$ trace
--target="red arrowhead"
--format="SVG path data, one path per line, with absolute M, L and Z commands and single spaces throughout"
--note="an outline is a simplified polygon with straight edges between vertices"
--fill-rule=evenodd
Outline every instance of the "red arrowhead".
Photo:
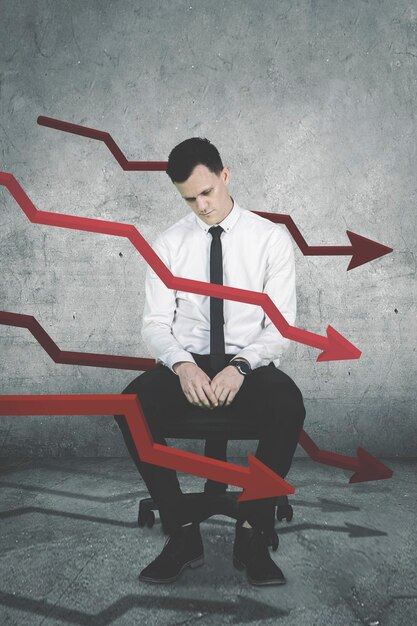
M 323 352 L 319 354 L 316 360 L 319 361 L 342 360 L 358 359 L 361 355 L 361 351 L 357 348 L 331 326 L 329 325 L 326 330 L 328 341 L 328 345 Z
M 361 447 L 357 447 L 357 456 L 359 463 L 359 468 L 350 478 L 349 483 L 354 483 L 372 480 L 384 479 L 391 478 L 393 474 L 393 470 L 392 470 Z
M 274 497 L 291 494 L 295 493 L 295 488 L 287 482 L 253 455 L 249 454 L 248 458 L 250 470 L 246 485 L 238 499 L 238 501 L 252 500 L 257 499 Z
M 372 240 L 366 238 L 350 231 L 346 231 L 352 245 L 353 251 L 350 263 L 347 269 L 348 271 L 352 269 L 389 253 L 393 251 L 393 249 Z

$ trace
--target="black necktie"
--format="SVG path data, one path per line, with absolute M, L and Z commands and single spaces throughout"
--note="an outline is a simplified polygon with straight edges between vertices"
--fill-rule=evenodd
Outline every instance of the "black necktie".
M 214 370 L 219 371 L 225 366 L 224 324 L 223 307 L 223 299 L 210 297 L 210 364 Z M 213 226 L 208 231 L 212 236 L 210 252 L 210 283 L 223 284 L 222 248 L 221 241 L 221 234 L 224 229 L 220 226 Z

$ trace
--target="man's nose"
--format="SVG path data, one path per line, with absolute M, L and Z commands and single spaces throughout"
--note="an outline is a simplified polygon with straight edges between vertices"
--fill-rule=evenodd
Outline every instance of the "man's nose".
M 206 198 L 202 197 L 197 197 L 197 205 L 200 212 L 201 212 L 205 211 L 208 206 L 208 202 Z

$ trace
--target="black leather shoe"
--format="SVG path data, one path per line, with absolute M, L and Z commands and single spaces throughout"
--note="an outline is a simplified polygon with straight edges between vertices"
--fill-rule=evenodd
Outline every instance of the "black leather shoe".
M 202 540 L 199 528 L 199 524 L 193 523 L 186 526 L 182 526 L 167 538 L 162 551 L 158 557 L 146 567 L 142 571 L 139 576 L 139 580 L 147 582 L 160 583 L 171 583 L 178 579 L 182 572 L 187 567 L 193 568 L 204 564 L 204 553 Z
M 252 528 L 245 528 L 237 522 L 233 553 L 233 563 L 236 568 L 240 570 L 246 569 L 247 577 L 250 582 L 255 585 L 270 585 L 285 584 L 286 580 L 282 571 L 275 563 L 270 556 L 268 548 L 268 537 L 265 532 Z

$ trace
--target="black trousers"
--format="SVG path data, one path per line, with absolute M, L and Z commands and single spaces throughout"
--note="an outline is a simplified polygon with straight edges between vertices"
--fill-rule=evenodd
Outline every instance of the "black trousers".
M 222 443 L 244 433 L 250 438 L 259 439 L 255 456 L 283 478 L 288 474 L 305 417 L 305 410 L 301 392 L 291 378 L 271 363 L 267 366 L 257 368 L 244 378 L 242 385 L 229 407 L 218 407 L 211 410 L 195 406 L 188 402 L 181 387 L 179 377 L 162 364 L 141 374 L 130 383 L 122 393 L 137 394 L 155 443 L 167 445 L 164 437 L 171 436 L 181 437 L 181 431 L 192 432 L 197 438 L 206 439 L 206 455 L 216 457 L 215 450 L 221 451 Z M 205 506 L 209 507 L 209 500 L 200 498 L 194 501 L 190 498 L 186 500 L 181 490 L 176 471 L 141 461 L 136 449 L 124 416 L 116 415 L 115 420 L 120 428 L 128 450 L 152 497 L 158 506 L 161 520 L 166 530 L 172 533 L 179 525 L 192 521 L 200 521 L 206 517 Z M 274 525 L 275 498 L 264 498 L 238 503 L 239 521 L 248 520 L 251 526 L 270 532 Z M 212 379 L 217 372 L 211 368 L 208 355 L 193 354 L 196 363 Z M 225 358 L 225 366 L 235 355 L 229 353 Z

